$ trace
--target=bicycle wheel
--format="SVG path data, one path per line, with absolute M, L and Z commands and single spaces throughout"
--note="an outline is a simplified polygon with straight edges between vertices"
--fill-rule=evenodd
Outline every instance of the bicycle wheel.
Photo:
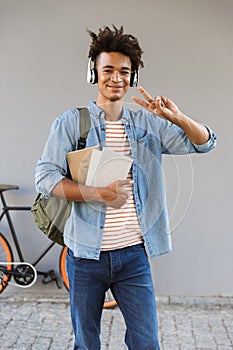
M 0 233 L 0 294 L 6 288 L 11 277 L 11 275 L 8 275 L 6 270 L 11 270 L 13 265 L 11 264 L 13 261 L 13 254 L 10 246 L 8 242 L 4 236 Z
M 66 259 L 67 249 L 65 246 L 62 250 L 60 257 L 59 265 L 60 269 L 60 273 L 64 284 L 67 290 L 69 290 L 69 283 L 67 274 L 66 269 Z M 106 308 L 111 308 L 116 306 L 117 304 L 110 290 L 106 291 L 105 300 L 103 307 Z

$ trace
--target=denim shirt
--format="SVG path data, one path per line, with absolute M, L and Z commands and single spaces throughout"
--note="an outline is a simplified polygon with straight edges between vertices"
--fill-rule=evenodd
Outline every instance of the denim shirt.
M 152 114 L 145 110 L 135 112 L 123 107 L 122 114 L 122 119 L 130 145 L 133 162 L 132 169 L 135 203 L 140 226 L 148 256 L 152 258 L 171 251 L 171 239 L 163 178 L 162 159 L 162 154 L 174 154 L 179 155 L 193 153 L 205 153 L 214 148 L 216 143 L 216 134 L 208 127 L 210 138 L 205 144 L 199 145 L 192 143 L 178 126 Z M 66 153 L 78 148 L 79 130 L 79 113 L 77 109 L 70 109 L 54 121 L 45 147 L 42 156 L 37 163 L 35 180 L 37 191 L 48 197 L 57 183 L 67 176 Z M 73 202 L 70 216 L 65 226 L 64 237 L 65 243 L 73 252 L 76 257 L 94 259 L 99 259 L 102 238 L 105 221 L 106 209 L 105 204 L 97 202 Z M 97 145 L 104 148 L 106 138 L 105 113 L 93 102 L 89 102 L 88 107 L 91 118 L 91 127 L 86 142 L 86 148 Z

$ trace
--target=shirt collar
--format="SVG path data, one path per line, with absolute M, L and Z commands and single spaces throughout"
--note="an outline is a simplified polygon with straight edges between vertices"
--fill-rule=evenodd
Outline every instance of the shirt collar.
M 95 101 L 91 101 L 88 105 L 88 107 L 96 117 L 96 118 L 100 118 L 103 114 L 104 116 L 104 112 L 98 105 L 97 106 Z M 124 106 L 123 105 L 122 114 L 122 120 L 125 121 L 129 122 L 131 120 L 130 115 L 130 110 Z
M 98 106 L 97 106 L 95 101 L 91 101 L 90 103 L 89 101 L 88 107 L 96 117 L 97 118 L 98 118 L 104 113 L 102 109 Z

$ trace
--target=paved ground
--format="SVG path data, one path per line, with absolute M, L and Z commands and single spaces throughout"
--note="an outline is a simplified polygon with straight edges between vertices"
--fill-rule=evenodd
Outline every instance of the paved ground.
M 73 337 L 69 314 L 69 301 L 66 294 L 62 294 L 46 296 L 41 296 L 37 294 L 22 294 L 8 295 L 0 298 L 0 349 L 25 350 L 72 350 Z M 233 349 L 233 299 L 229 298 L 214 298 L 210 299 L 196 298 L 159 297 L 158 302 L 159 332 L 161 343 L 161 350 L 172 350 L 211 349 L 228 350 Z M 102 326 L 102 332 L 101 337 L 103 350 L 117 350 L 126 349 L 124 342 L 124 325 L 123 320 L 118 308 L 103 311 Z

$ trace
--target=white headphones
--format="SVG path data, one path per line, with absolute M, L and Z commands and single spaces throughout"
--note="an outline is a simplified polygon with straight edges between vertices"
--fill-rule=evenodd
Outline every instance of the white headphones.
M 87 82 L 93 84 L 97 83 L 98 81 L 98 77 L 97 70 L 93 67 L 92 66 L 92 62 L 94 63 L 92 59 L 92 57 L 90 57 L 88 62 L 87 73 Z M 130 87 L 135 87 L 138 85 L 139 75 L 138 71 L 135 71 L 131 73 L 130 83 Z
M 91 66 L 91 62 L 93 62 L 92 58 L 90 57 L 88 62 L 87 75 L 87 82 L 93 84 L 97 83 L 98 79 L 98 77 L 97 70 L 93 67 L 92 69 Z

